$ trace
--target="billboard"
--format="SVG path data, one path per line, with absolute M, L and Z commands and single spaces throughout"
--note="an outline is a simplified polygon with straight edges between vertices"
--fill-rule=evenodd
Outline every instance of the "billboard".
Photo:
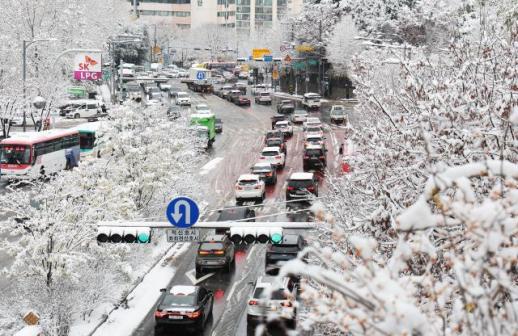
M 85 52 L 76 54 L 74 61 L 74 79 L 79 80 L 102 80 L 102 67 L 101 52 L 91 52 L 83 53 Z
M 271 55 L 271 53 L 270 49 L 263 48 L 261 49 L 253 49 L 252 52 L 252 58 L 254 59 L 259 58 L 263 58 L 263 56 L 267 55 Z

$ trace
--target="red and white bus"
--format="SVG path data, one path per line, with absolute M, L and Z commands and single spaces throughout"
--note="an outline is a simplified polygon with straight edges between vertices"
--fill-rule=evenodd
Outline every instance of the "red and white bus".
M 56 172 L 74 167 L 78 165 L 80 154 L 80 139 L 78 130 L 63 130 L 56 129 L 40 132 L 35 132 L 17 133 L 13 136 L 0 141 L 0 176 L 10 179 L 33 179 L 56 173 Z

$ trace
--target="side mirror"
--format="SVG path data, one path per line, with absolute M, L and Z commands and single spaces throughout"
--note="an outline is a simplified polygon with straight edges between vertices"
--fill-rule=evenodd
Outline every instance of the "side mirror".
M 161 292 L 163 293 L 167 291 L 167 289 L 165 288 L 161 288 L 160 291 Z

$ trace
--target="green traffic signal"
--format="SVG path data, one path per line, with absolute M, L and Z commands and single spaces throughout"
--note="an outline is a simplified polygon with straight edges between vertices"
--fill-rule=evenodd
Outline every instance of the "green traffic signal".
M 282 242 L 282 234 L 280 233 L 274 233 L 271 235 L 271 239 L 272 243 L 276 244 L 280 244 L 278 243 Z
M 150 241 L 150 236 L 149 232 L 139 232 L 137 236 L 137 239 L 138 243 L 149 243 Z

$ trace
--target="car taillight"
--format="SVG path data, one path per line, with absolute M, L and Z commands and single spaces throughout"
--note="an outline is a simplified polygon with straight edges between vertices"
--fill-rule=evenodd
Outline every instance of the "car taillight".
M 293 306 L 291 301 L 283 301 L 282 303 L 281 301 L 281 306 L 286 307 L 291 307 Z
M 308 159 L 309 157 L 309 155 L 304 155 L 304 159 Z
M 288 186 L 287 189 L 288 190 L 290 191 L 296 189 L 292 186 Z
M 217 250 L 212 252 L 214 253 L 212 254 L 219 255 L 224 255 L 224 251 L 222 250 Z
M 306 188 L 308 189 L 306 190 L 310 191 L 314 191 L 316 189 L 312 186 L 310 186 Z
M 207 255 L 210 253 L 207 251 L 199 251 L 198 254 L 201 255 Z
M 248 304 L 251 305 L 258 305 L 258 301 L 256 300 L 249 300 Z
M 189 312 L 185 313 L 185 316 L 192 319 L 195 318 L 197 318 L 201 316 L 201 311 L 197 310 L 199 311 Z
M 325 156 L 321 156 L 318 158 L 323 159 L 325 158 Z
M 242 190 L 243 189 L 240 185 L 236 185 L 236 190 Z
M 281 157 L 282 156 L 278 155 L 274 157 L 277 159 L 281 159 Z
M 154 314 L 155 318 L 161 318 L 167 315 L 167 312 L 164 312 L 160 310 L 156 310 Z
M 260 159 L 265 159 L 265 156 L 261 156 Z

